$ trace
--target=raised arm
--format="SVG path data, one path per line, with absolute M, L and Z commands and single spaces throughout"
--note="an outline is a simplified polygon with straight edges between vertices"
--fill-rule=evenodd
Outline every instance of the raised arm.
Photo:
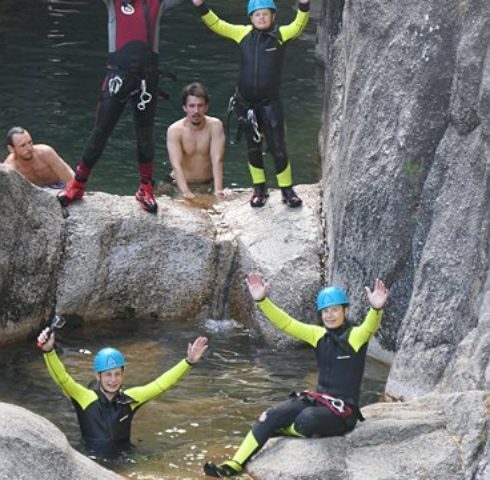
M 56 352 L 54 347 L 55 343 L 55 334 L 49 331 L 49 328 L 45 328 L 38 336 L 38 344 L 44 353 L 44 359 L 48 370 L 53 380 L 67 396 L 77 401 L 83 409 L 92 402 L 96 396 L 96 393 L 88 389 L 75 381 L 67 372 Z
M 299 36 L 304 30 L 309 20 L 309 0 L 299 0 L 298 11 L 296 16 L 294 20 L 290 24 L 279 27 L 281 37 L 284 42 L 295 38 Z
M 382 280 L 376 279 L 372 292 L 367 286 L 365 288 L 371 307 L 366 316 L 362 324 L 353 328 L 349 337 L 349 342 L 353 348 L 357 351 L 374 336 L 381 323 L 382 315 L 382 310 L 389 296 L 389 292 Z
M 269 289 L 269 283 L 264 282 L 261 275 L 252 271 L 247 277 L 246 282 L 252 297 L 257 303 L 257 305 L 274 326 L 288 335 L 309 344 L 314 347 L 317 343 L 319 339 L 323 337 L 325 333 L 325 328 L 319 326 L 306 324 L 295 319 L 274 304 L 267 296 Z
M 173 173 L 178 187 L 184 198 L 191 199 L 195 198 L 195 196 L 190 190 L 184 174 L 182 166 L 183 158 L 183 152 L 181 142 L 181 134 L 177 124 L 172 124 L 167 131 L 167 147 L 169 159 L 173 169 Z
M 238 44 L 252 28 L 250 25 L 237 25 L 231 24 L 222 20 L 211 10 L 203 0 L 192 0 L 193 4 L 198 10 L 202 20 L 208 28 L 217 34 L 226 38 L 233 40 Z
M 208 347 L 208 339 L 205 337 L 198 337 L 193 343 L 189 343 L 187 349 L 187 356 L 172 368 L 163 374 L 155 380 L 144 386 L 131 388 L 125 391 L 127 395 L 134 399 L 136 403 L 132 404 L 132 408 L 134 409 L 146 402 L 158 396 L 167 390 L 175 384 L 190 370 L 192 366 L 199 362 Z

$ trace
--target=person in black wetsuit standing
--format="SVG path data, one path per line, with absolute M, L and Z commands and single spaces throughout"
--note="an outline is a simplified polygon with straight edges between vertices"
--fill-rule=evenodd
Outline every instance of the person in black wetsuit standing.
M 145 211 L 156 213 L 158 206 L 153 194 L 154 147 L 154 120 L 157 102 L 158 82 L 159 22 L 164 10 L 164 0 L 103 0 L 106 5 L 108 13 L 108 44 L 109 56 L 106 76 L 103 81 L 96 112 L 95 125 L 88 139 L 76 169 L 75 177 L 62 192 L 58 193 L 58 199 L 64 207 L 76 200 L 82 199 L 93 168 L 103 152 L 107 141 L 129 100 L 132 106 L 137 143 L 137 157 L 141 183 L 135 197 Z
M 230 99 L 229 111 L 236 111 L 240 125 L 239 129 L 246 136 L 248 151 L 248 164 L 254 188 L 250 203 L 251 207 L 264 207 L 268 197 L 263 158 L 263 144 L 264 136 L 275 164 L 277 184 L 281 189 L 283 203 L 292 208 L 301 207 L 302 201 L 293 189 L 292 171 L 287 152 L 285 137 L 285 121 L 280 96 L 281 77 L 285 51 L 288 42 L 299 36 L 306 26 L 309 18 L 309 0 L 298 0 L 298 9 L 295 19 L 288 25 L 279 25 L 275 24 L 276 5 L 274 0 L 249 0 L 247 8 L 250 24 L 246 25 L 231 24 L 221 19 L 209 7 L 204 0 L 192 0 L 206 26 L 215 33 L 238 44 L 240 52 L 240 67 L 238 84 L 235 95 Z

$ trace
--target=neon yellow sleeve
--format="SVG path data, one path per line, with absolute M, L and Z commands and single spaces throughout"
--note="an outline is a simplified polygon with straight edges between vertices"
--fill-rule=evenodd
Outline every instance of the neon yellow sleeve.
M 67 396 L 73 399 L 84 409 L 94 401 L 97 399 L 97 394 L 93 391 L 76 382 L 67 372 L 65 368 L 54 349 L 44 354 L 44 359 L 48 370 L 55 383 L 58 385 Z
M 274 304 L 270 299 L 266 298 L 265 299 L 257 303 L 257 305 L 274 326 L 288 335 L 295 338 L 303 341 L 315 347 L 320 339 L 326 334 L 326 328 L 316 325 L 309 325 L 294 319 L 281 309 Z
M 349 337 L 348 342 L 353 348 L 356 352 L 366 343 L 373 337 L 380 325 L 382 316 L 382 311 L 370 308 L 362 324 L 358 326 L 353 327 L 350 333 Z
M 184 359 L 177 364 L 172 368 L 153 381 L 144 386 L 134 387 L 124 391 L 124 393 L 134 399 L 135 403 L 130 406 L 134 409 L 142 404 L 158 396 L 167 390 L 180 380 L 191 368 L 188 362 Z
M 236 42 L 236 43 L 240 43 L 245 36 L 252 30 L 252 25 L 239 25 L 231 24 L 222 20 L 210 9 L 206 14 L 201 17 L 206 26 L 215 33 L 226 38 L 228 38 Z
M 293 39 L 297 37 L 302 33 L 306 26 L 308 22 L 309 18 L 309 12 L 298 10 L 295 19 L 290 24 L 279 27 L 279 31 L 283 42 Z

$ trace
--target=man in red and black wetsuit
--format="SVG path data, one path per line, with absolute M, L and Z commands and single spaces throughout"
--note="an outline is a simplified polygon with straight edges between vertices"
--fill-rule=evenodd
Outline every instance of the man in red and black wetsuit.
M 88 139 L 77 167 L 73 181 L 58 196 L 61 203 L 66 206 L 82 198 L 92 170 L 104 150 L 106 143 L 122 113 L 127 102 L 131 100 L 137 140 L 138 164 L 141 183 L 135 197 L 146 211 L 153 213 L 157 212 L 157 204 L 153 195 L 154 141 L 153 133 L 155 112 L 157 103 L 159 31 L 159 22 L 164 10 L 164 0 L 103 0 L 107 7 L 108 19 L 109 61 L 96 111 L 95 125 Z

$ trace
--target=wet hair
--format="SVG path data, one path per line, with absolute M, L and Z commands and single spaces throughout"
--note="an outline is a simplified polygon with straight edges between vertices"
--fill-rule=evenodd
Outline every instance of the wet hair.
M 27 131 L 22 127 L 18 126 L 14 126 L 7 132 L 6 143 L 7 145 L 14 146 L 13 141 L 13 136 L 17 134 L 23 134 Z
M 186 103 L 188 96 L 193 96 L 205 99 L 204 100 L 207 105 L 209 102 L 209 95 L 206 87 L 202 84 L 198 82 L 193 82 L 185 87 L 182 91 L 182 105 L 186 106 Z

